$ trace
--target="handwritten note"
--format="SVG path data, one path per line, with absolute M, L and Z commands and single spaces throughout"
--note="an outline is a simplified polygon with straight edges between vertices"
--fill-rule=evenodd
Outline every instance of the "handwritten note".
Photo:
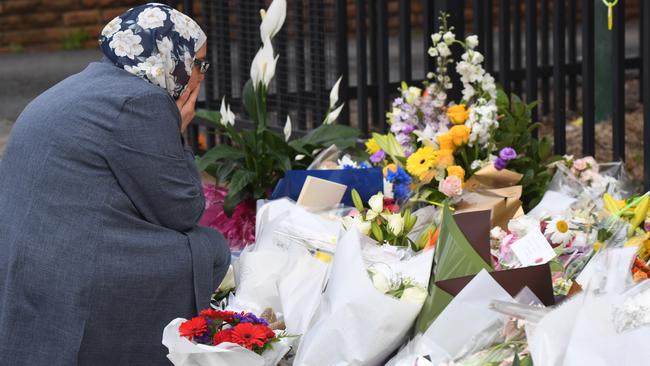
M 538 230 L 534 230 L 512 244 L 511 248 L 517 258 L 522 264 L 524 266 L 540 265 L 546 263 L 555 258 L 556 254 L 555 252 L 542 233 Z

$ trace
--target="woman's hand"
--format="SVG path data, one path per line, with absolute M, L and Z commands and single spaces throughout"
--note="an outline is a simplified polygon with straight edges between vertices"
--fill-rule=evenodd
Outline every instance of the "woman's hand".
M 180 112 L 181 118 L 181 132 L 184 132 L 187 127 L 195 116 L 196 112 L 195 110 L 195 106 L 198 96 L 200 88 L 201 87 L 197 86 L 192 89 L 188 88 L 184 91 L 176 102 Z

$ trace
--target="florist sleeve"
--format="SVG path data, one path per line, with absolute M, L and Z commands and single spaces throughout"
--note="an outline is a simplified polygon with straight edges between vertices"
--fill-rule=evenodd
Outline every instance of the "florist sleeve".
M 144 95 L 129 99 L 124 104 L 118 120 L 113 130 L 114 141 L 110 145 L 115 150 L 109 155 L 109 164 L 120 185 L 145 220 L 177 231 L 184 232 L 191 230 L 197 223 L 203 213 L 204 201 L 201 184 L 192 153 L 184 149 L 180 135 L 180 115 L 174 102 L 168 95 L 160 93 Z

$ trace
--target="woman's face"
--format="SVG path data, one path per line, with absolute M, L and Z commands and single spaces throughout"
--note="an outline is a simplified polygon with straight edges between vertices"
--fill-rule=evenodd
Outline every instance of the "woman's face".
M 195 64 L 194 63 L 192 70 L 189 81 L 188 80 L 187 88 L 190 92 L 199 87 L 204 78 L 204 74 L 200 72 L 200 66 Z M 195 56 L 195 60 L 205 60 L 207 52 L 207 44 L 204 44 L 197 52 Z

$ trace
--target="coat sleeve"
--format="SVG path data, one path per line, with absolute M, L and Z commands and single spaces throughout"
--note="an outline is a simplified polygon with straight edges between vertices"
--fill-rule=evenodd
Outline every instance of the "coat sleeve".
M 174 102 L 169 96 L 161 94 L 149 94 L 128 99 L 123 105 L 119 116 L 112 131 L 113 141 L 109 142 L 110 149 L 107 160 L 118 182 L 145 220 L 181 232 L 189 231 L 196 225 L 203 212 L 205 203 L 200 180 L 192 153 L 184 149 L 180 134 L 180 115 Z

